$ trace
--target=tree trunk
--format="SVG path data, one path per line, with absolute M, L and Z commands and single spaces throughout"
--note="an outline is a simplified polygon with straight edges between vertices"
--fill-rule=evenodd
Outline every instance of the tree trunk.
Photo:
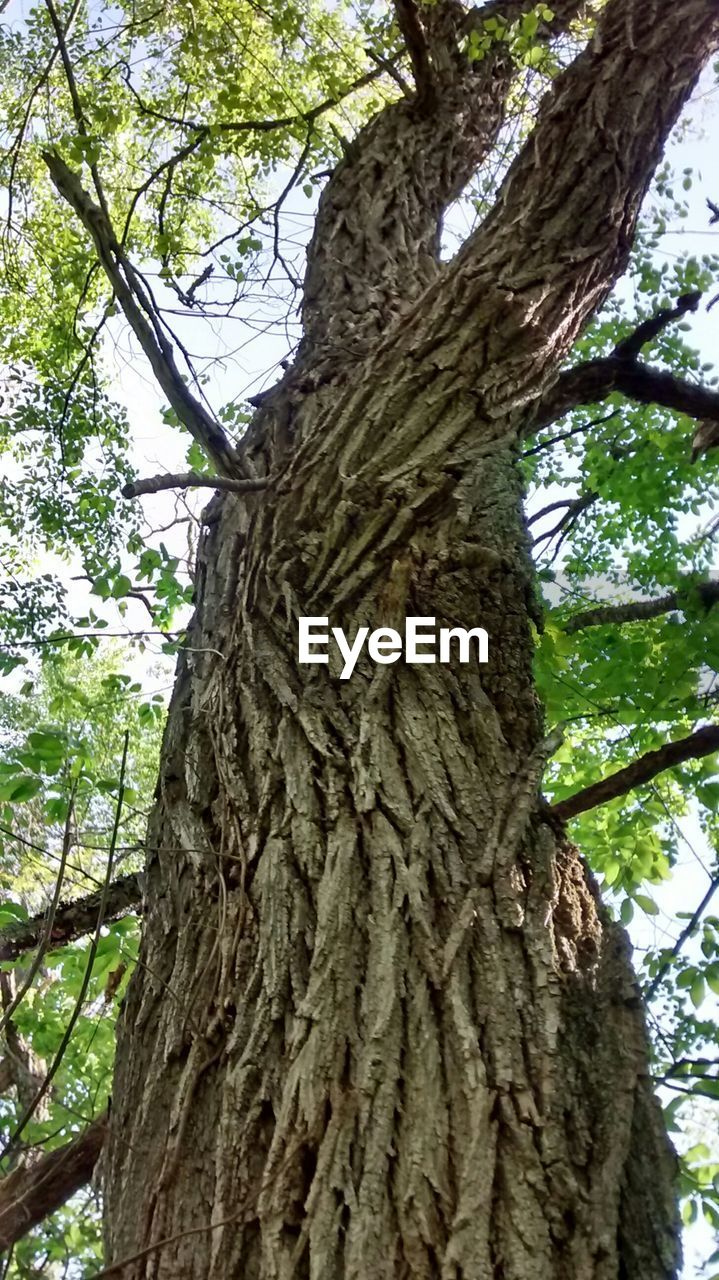
M 222 494 L 208 508 L 197 574 L 197 606 L 172 703 L 150 840 L 143 946 L 121 1021 L 107 1176 L 108 1253 L 128 1277 L 286 1280 L 290 1277 L 499 1280 L 667 1280 L 678 1265 L 672 1156 L 648 1082 L 646 1035 L 625 934 L 606 919 L 580 858 L 542 806 L 538 783 L 549 752 L 532 682 L 532 622 L 537 620 L 517 461 L 520 434 L 575 338 L 624 268 L 641 197 L 669 129 L 719 32 L 714 3 L 692 0 L 659 10 L 653 0 L 611 0 L 598 39 L 559 80 L 490 217 L 448 268 L 421 269 L 431 242 L 404 197 L 421 189 L 415 156 L 435 156 L 429 133 L 404 104 L 368 127 L 325 191 L 308 270 L 307 335 L 299 360 L 257 415 L 246 451 L 271 482 L 260 495 Z M 490 663 L 378 666 L 363 657 L 347 682 L 334 656 L 327 667 L 297 664 L 297 617 L 324 616 L 352 637 L 358 625 L 403 627 L 406 616 L 435 617 L 437 626 L 486 627 Z M 351 190 L 365 190 L 367 142 L 379 191 L 356 236 L 346 231 Z M 473 109 L 463 124 L 476 140 L 470 171 L 502 115 Z M 467 176 L 462 153 L 437 200 L 419 201 L 433 222 Z M 339 235 L 346 284 L 339 287 L 327 244 Z M 437 84 L 460 65 L 439 55 L 431 26 Z M 384 279 L 397 302 L 388 312 L 376 300 Z M 423 139 L 420 150 L 395 146 L 406 133 Z M 642 22 L 642 52 L 632 38 L 632 22 Z

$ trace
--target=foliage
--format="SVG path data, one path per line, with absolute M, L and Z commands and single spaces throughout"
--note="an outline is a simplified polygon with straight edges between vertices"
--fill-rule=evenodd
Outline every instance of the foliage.
M 128 652 L 118 645 L 91 660 L 63 655 L 62 661 L 45 663 L 14 693 L 0 697 L 0 928 L 46 908 L 54 891 L 65 831 L 72 833 L 61 896 L 66 900 L 95 890 L 105 874 L 120 780 L 119 771 L 124 733 L 129 730 L 130 742 L 113 875 L 142 865 L 147 797 L 152 796 L 169 673 L 166 667 L 151 673 L 155 689 L 127 674 Z M 10 1146 L 27 1108 L 27 1091 L 17 1086 L 0 1099 L 3 1170 L 10 1169 L 21 1151 L 59 1147 L 106 1105 L 112 1072 L 115 1016 L 136 957 L 140 923 L 128 915 L 102 928 L 82 1009 L 49 1094 L 22 1132 L 19 1145 Z M 50 951 L 37 978 L 11 1017 L 21 1050 L 39 1078 L 56 1056 L 77 1001 L 88 962 L 90 943 L 85 940 Z M 12 1274 L 64 1275 L 61 1265 L 70 1260 L 88 1274 L 101 1257 L 96 1191 L 89 1191 L 15 1245 Z M 1 966 L 13 985 L 21 986 L 30 961 L 27 956 Z

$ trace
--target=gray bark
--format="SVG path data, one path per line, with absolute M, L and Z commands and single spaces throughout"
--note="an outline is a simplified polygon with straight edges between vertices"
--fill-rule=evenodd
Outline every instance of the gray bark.
M 438 127 L 435 138 L 454 169 L 436 201 L 425 175 L 440 164 L 430 128 L 404 103 L 370 126 L 328 186 L 308 267 L 307 336 L 298 366 L 259 412 L 251 434 L 255 466 L 272 480 L 258 495 L 223 494 L 212 505 L 198 565 L 198 607 L 173 698 L 150 837 L 142 952 L 121 1020 L 107 1177 L 107 1252 L 126 1277 L 284 1280 L 291 1277 L 544 1280 L 667 1280 L 677 1268 L 672 1156 L 647 1079 L 646 1034 L 625 935 L 605 920 L 579 855 L 540 803 L 539 784 L 548 751 L 532 681 L 532 575 L 517 462 L 519 438 L 575 339 L 625 266 L 639 204 L 669 130 L 719 34 L 714 0 L 610 0 L 591 46 L 558 81 L 491 214 L 450 266 L 439 268 L 429 232 L 467 174 Z M 297 666 L 297 618 L 319 613 L 351 634 L 358 624 L 398 626 L 408 614 L 435 616 L 438 625 L 485 625 L 490 635 L 490 665 L 359 667 L 347 683 L 332 669 Z M 405 236 L 387 236 L 383 211 L 407 173 L 396 157 L 409 157 L 421 219 L 406 201 L 396 216 Z M 369 200 L 361 237 L 347 219 L 351 192 Z M 333 272 L 338 244 L 365 275 Z M 436 106 L 455 61 L 437 59 Z M 370 200 L 366 165 L 371 149 L 378 187 Z M 438 21 L 454 22 L 457 7 L 438 5 Z

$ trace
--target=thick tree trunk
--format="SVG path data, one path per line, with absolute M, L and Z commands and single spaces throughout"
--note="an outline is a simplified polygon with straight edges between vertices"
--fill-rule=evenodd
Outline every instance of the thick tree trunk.
M 676 1273 L 677 1244 L 672 1157 L 648 1083 L 643 1019 L 623 932 L 606 921 L 580 859 L 542 807 L 538 786 L 548 752 L 531 677 L 533 592 L 517 460 L 517 439 L 576 337 L 625 265 L 637 208 L 664 139 L 719 32 L 719 17 L 709 0 L 658 7 L 654 0 L 611 0 L 598 39 L 558 82 L 490 217 L 448 269 L 431 260 L 431 227 L 465 175 L 462 148 L 437 202 L 419 200 L 418 156 L 431 154 L 431 132 L 403 105 L 357 140 L 358 169 L 343 161 L 323 198 L 307 279 L 307 337 L 297 365 L 259 413 L 247 454 L 271 477 L 264 493 L 214 499 L 198 567 L 198 606 L 173 699 L 151 838 L 143 948 L 124 1011 L 119 1042 L 107 1184 L 109 1255 L 127 1277 L 286 1280 L 290 1277 L 506 1280 L 666 1280 Z M 406 615 L 435 617 L 437 626 L 485 626 L 491 640 L 489 665 L 374 666 L 364 657 L 348 682 L 338 669 L 297 665 L 297 617 L 323 615 L 350 635 L 358 625 L 403 627 Z M 366 191 L 365 140 L 378 184 L 394 181 L 410 217 L 378 192 L 353 233 L 350 193 Z M 467 109 L 460 126 L 480 152 L 502 121 L 491 93 L 485 113 Z M 437 77 L 456 81 L 458 62 L 437 52 L 439 22 L 428 34 Z M 397 302 L 383 328 L 382 279 Z M 443 154 L 456 100 L 437 133 Z M 332 237 L 347 271 L 337 282 Z
M 541 814 L 536 789 L 545 752 L 532 686 L 527 561 L 516 471 L 511 454 L 501 448 L 488 455 L 473 480 L 439 501 L 403 554 L 385 556 L 371 493 L 339 515 L 340 529 L 278 531 L 282 503 L 258 516 L 241 546 L 241 501 L 223 497 L 203 550 L 207 576 L 169 726 L 151 860 L 142 962 L 124 1013 L 113 1117 L 115 1136 L 109 1188 L 111 1257 L 118 1260 L 159 1239 L 179 1237 L 125 1272 L 137 1276 L 289 1277 L 664 1277 L 672 1274 L 675 1252 L 670 1156 L 647 1084 L 643 1022 L 622 932 L 604 922 L 578 857 Z M 491 638 L 489 666 L 360 666 L 346 683 L 335 669 L 297 666 L 296 613 L 325 614 L 351 633 L 356 623 L 395 625 L 408 614 L 436 617 L 438 625 L 484 624 Z M 324 564 L 336 558 L 339 589 L 323 590 Z M 362 562 L 362 586 L 352 591 L 352 566 Z M 180 1232 L 226 1223 L 185 1238 Z

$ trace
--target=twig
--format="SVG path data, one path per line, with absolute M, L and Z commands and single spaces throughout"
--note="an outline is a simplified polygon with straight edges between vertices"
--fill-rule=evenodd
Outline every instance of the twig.
M 651 999 L 670 967 L 673 961 L 681 950 L 684 944 L 693 932 L 719 886 L 719 874 L 712 879 L 712 881 L 704 896 L 690 919 L 680 934 L 651 983 L 647 990 L 645 998 L 647 1002 Z
M 615 409 L 609 413 L 561 433 L 547 440 L 542 441 L 528 450 L 523 451 L 522 458 L 531 457 L 555 445 L 593 428 L 604 424 L 617 416 L 619 410 Z
M 40 914 L 28 920 L 5 926 L 0 931 L 0 961 L 12 961 L 36 945 L 40 932 L 44 926 L 47 939 L 41 944 L 40 955 L 61 947 L 89 932 L 96 921 L 102 898 L 103 889 L 60 905 L 53 915 Z M 126 914 L 140 909 L 142 897 L 141 875 L 137 873 L 124 875 L 111 883 L 106 894 L 104 917 L 105 921 L 117 919 Z
M 77 781 L 72 786 L 64 829 L 61 855 L 52 899 L 49 909 L 41 918 L 44 922 L 40 936 L 38 950 L 20 986 L 15 993 L 0 1020 L 0 1033 L 4 1030 L 35 978 L 51 940 L 54 921 L 61 894 L 64 877 L 69 854 L 72 847 L 72 822 Z
M 99 1271 L 94 1273 L 94 1280 L 101 1280 L 105 1277 L 115 1275 L 130 1265 L 175 1242 L 195 1235 L 213 1231 L 235 1222 L 240 1218 L 242 1211 L 238 1211 L 228 1217 L 217 1222 L 204 1224 L 186 1229 L 176 1234 L 151 1243 L 135 1253 L 117 1261 Z

